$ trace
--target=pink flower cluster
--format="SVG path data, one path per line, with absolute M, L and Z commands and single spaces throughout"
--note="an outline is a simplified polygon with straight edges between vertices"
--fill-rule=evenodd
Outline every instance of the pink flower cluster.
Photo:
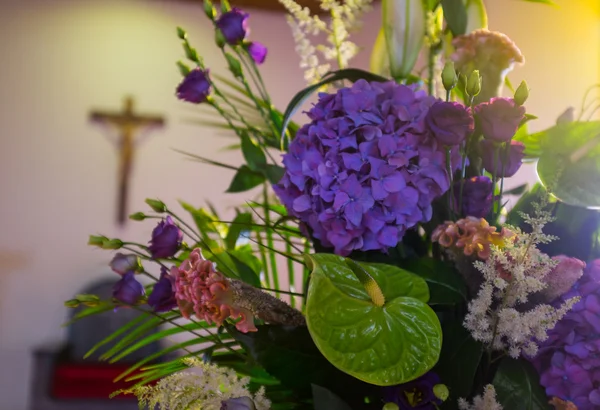
M 197 318 L 204 320 L 209 324 L 214 323 L 220 327 L 227 318 L 242 318 L 236 324 L 236 328 L 243 333 L 257 330 L 254 324 L 252 313 L 246 309 L 236 307 L 234 295 L 228 280 L 222 273 L 216 271 L 214 263 L 204 258 L 200 249 L 196 248 L 184 262 L 178 267 L 173 267 L 170 273 L 175 279 L 175 296 L 182 316 L 189 319 L 194 313 Z
M 437 242 L 442 246 L 446 248 L 453 248 L 462 249 L 463 254 L 469 256 L 474 254 L 479 258 L 483 260 L 487 259 L 490 255 L 491 251 L 491 245 L 502 246 L 505 240 L 514 236 L 513 232 L 503 227 L 500 232 L 496 232 L 496 227 L 491 226 L 484 218 L 467 217 L 454 222 L 448 221 L 436 228 L 432 235 L 432 242 Z

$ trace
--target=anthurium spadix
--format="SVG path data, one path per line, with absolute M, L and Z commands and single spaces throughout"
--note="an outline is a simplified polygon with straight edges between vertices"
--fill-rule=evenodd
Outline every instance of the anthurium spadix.
M 483 0 L 464 0 L 467 13 L 467 25 L 465 33 L 467 34 L 479 29 L 488 29 L 488 21 L 486 9 Z
M 397 80 L 406 78 L 411 72 L 415 64 L 422 47 L 425 38 L 426 30 L 426 12 L 423 0 L 383 0 L 382 5 L 382 24 L 389 61 L 391 76 Z

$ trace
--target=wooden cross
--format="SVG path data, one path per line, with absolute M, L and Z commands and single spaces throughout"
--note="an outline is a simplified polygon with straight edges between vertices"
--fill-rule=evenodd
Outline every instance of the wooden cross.
M 117 141 L 119 153 L 119 169 L 118 182 L 119 184 L 117 210 L 117 222 L 123 226 L 127 218 L 127 205 L 129 182 L 131 174 L 136 142 L 136 131 L 153 127 L 160 127 L 164 126 L 165 122 L 164 118 L 160 116 L 146 116 L 134 114 L 134 101 L 132 97 L 126 97 L 124 101 L 124 108 L 122 112 L 116 113 L 112 112 L 92 111 L 90 114 L 90 120 L 100 124 L 113 126 L 119 134 Z

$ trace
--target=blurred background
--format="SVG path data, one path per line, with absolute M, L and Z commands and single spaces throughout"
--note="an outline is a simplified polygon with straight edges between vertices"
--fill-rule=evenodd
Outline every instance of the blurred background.
M 107 266 L 111 253 L 86 245 L 89 233 L 147 243 L 155 222 L 128 222 L 122 228 L 115 223 L 118 163 L 118 148 L 110 131 L 89 122 L 88 117 L 93 109 L 120 111 L 124 95 L 134 96 L 137 113 L 163 115 L 166 126 L 149 132 L 136 147 L 129 197 L 129 212 L 146 210 L 145 197 L 159 198 L 176 208 L 179 198 L 200 207 L 208 199 L 227 215 L 231 208 L 249 197 L 224 193 L 233 173 L 184 159 L 173 147 L 234 165 L 239 161 L 236 153 L 222 150 L 235 141 L 188 121 L 196 117 L 194 107 L 178 102 L 173 94 L 180 77 L 174 62 L 184 57 L 174 27 L 182 26 L 212 72 L 226 72 L 226 66 L 213 42 L 214 32 L 205 18 L 200 1 L 161 0 L 0 0 L 0 403 L 0 410 L 26 410 L 30 401 L 33 349 L 64 342 L 67 330 L 61 326 L 69 316 L 63 302 L 100 277 L 116 278 Z M 527 61 L 509 75 L 514 85 L 525 79 L 532 90 L 526 109 L 540 118 L 531 123 L 531 130 L 541 130 L 551 125 L 569 105 L 579 108 L 586 88 L 600 81 L 600 2 L 596 0 L 558 0 L 558 8 L 516 0 L 488 0 L 489 29 L 504 32 L 516 42 Z M 251 38 L 267 45 L 270 51 L 262 73 L 275 103 L 282 111 L 291 97 L 305 85 L 289 28 L 281 12 L 250 10 Z M 351 38 L 364 50 L 351 65 L 367 69 L 370 51 L 381 23 L 378 5 L 368 14 L 362 31 Z M 535 181 L 534 168 L 528 167 L 511 185 Z

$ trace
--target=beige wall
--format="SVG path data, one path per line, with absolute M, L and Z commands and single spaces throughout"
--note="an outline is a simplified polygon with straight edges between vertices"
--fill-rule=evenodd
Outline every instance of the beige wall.
M 248 197 L 221 194 L 232 175 L 210 167 L 185 161 L 169 148 L 184 149 L 231 163 L 238 161 L 237 155 L 218 151 L 231 140 L 182 121 L 194 114 L 192 107 L 178 103 L 172 95 L 179 77 L 173 63 L 182 56 L 173 28 L 178 24 L 189 29 L 190 37 L 215 73 L 225 68 L 212 43 L 213 36 L 199 8 L 174 2 L 122 0 L 11 0 L 3 2 L 0 14 L 0 187 L 1 191 L 0 284 L 0 410 L 25 410 L 29 386 L 30 352 L 33 347 L 62 340 L 66 333 L 60 326 L 67 314 L 61 303 L 90 281 L 103 276 L 115 277 L 105 266 L 110 254 L 86 246 L 87 235 L 96 232 L 147 242 L 153 223 L 130 223 L 124 231 L 114 226 L 116 155 L 103 130 L 88 124 L 86 117 L 91 108 L 119 108 L 121 95 L 131 93 L 137 97 L 140 111 L 164 113 L 168 120 L 168 128 L 150 135 L 138 149 L 131 195 L 132 211 L 144 208 L 145 197 L 159 197 L 173 204 L 178 198 L 201 205 L 208 198 L 224 210 Z M 527 78 L 533 92 L 527 108 L 541 118 L 536 127 L 548 126 L 567 105 L 578 105 L 586 87 L 599 80 L 600 15 L 593 1 L 561 0 L 560 10 L 515 0 L 489 0 L 490 28 L 503 31 L 513 37 L 528 59 L 527 65 L 512 74 L 514 83 Z M 252 37 L 269 45 L 270 55 L 263 72 L 275 102 L 282 108 L 303 83 L 289 30 L 280 15 L 252 13 Z M 378 11 L 369 16 L 357 43 L 369 48 L 376 34 L 379 17 Z M 367 67 L 368 53 L 356 61 L 359 66 Z

